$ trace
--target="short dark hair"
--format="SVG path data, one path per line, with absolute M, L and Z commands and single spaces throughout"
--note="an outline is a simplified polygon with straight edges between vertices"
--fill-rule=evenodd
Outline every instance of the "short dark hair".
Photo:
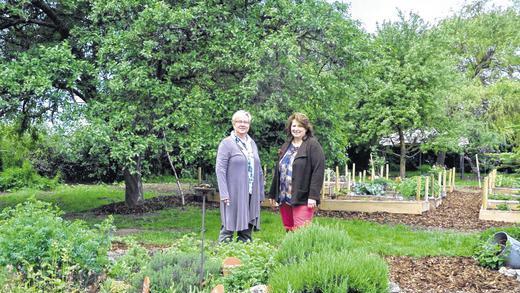
M 287 119 L 285 130 L 288 136 L 288 138 L 292 139 L 293 137 L 291 133 L 291 126 L 294 119 L 306 129 L 306 134 L 304 138 L 305 139 L 313 136 L 313 128 L 308 117 L 305 114 L 296 112 L 290 116 L 289 115 L 288 121 Z

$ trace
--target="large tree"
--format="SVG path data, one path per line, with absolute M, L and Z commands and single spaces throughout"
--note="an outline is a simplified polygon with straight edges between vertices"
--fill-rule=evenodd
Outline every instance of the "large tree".
M 357 118 L 360 140 L 378 142 L 381 137 L 397 134 L 400 152 L 400 176 L 404 178 L 407 158 L 418 144 L 407 144 L 405 137 L 407 133 L 412 133 L 417 130 L 432 131 L 432 123 L 439 104 L 446 96 L 446 92 L 451 85 L 452 65 L 435 44 L 435 37 L 419 16 L 412 14 L 407 17 L 399 12 L 400 20 L 396 22 L 385 22 L 378 29 L 373 44 L 373 56 L 368 70 L 370 78 L 367 83 L 366 94 L 357 101 Z
M 348 15 L 346 6 L 317 0 L 297 1 L 185 1 L 172 2 L 152 0 L 130 1 L 71 1 L 56 2 L 44 1 L 14 1 L 1 4 L 3 36 L 2 71 L 9 77 L 1 81 L 2 95 L 0 114 L 24 121 L 22 129 L 32 121 L 62 108 L 69 101 L 82 101 L 87 103 L 85 128 L 98 143 L 109 147 L 111 158 L 122 164 L 127 189 L 126 200 L 129 205 L 137 205 L 142 199 L 141 175 L 150 157 L 163 154 L 165 149 L 171 153 L 177 167 L 192 164 L 212 166 L 218 141 L 230 130 L 230 115 L 240 107 L 251 111 L 255 118 L 252 133 L 259 141 L 264 159 L 272 160 L 282 138 L 283 121 L 294 111 L 306 111 L 315 123 L 325 148 L 331 155 L 332 160 L 344 160 L 344 151 L 348 143 L 348 124 L 343 123 L 350 97 L 355 94 L 353 85 L 361 79 L 356 75 L 362 67 L 362 52 L 364 35 Z

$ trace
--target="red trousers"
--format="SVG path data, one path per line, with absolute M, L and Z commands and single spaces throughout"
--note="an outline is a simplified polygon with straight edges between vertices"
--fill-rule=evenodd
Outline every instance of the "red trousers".
M 307 224 L 311 223 L 314 213 L 314 208 L 309 207 L 306 205 L 293 206 L 283 203 L 280 207 L 280 211 L 282 222 L 285 227 L 286 231 L 292 231 L 298 228 Z

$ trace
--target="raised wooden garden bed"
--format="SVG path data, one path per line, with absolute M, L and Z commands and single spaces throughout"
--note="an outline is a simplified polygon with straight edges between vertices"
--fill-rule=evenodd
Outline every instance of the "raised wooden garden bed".
M 481 209 L 479 215 L 479 219 L 481 220 L 498 221 L 516 223 L 520 223 L 520 211 L 508 211 L 492 209 Z
M 320 210 L 343 211 L 370 212 L 385 212 L 392 213 L 415 214 L 421 214 L 430 209 L 430 203 L 425 201 L 416 201 L 394 200 L 357 200 L 325 199 L 321 199 Z
M 482 187 L 482 205 L 479 214 L 479 219 L 482 220 L 499 221 L 515 223 L 520 223 L 520 202 L 517 200 L 499 200 L 489 199 L 489 195 L 497 193 L 502 194 L 508 194 L 512 195 L 517 194 L 518 191 L 512 188 L 496 188 L 495 185 L 496 170 L 493 170 L 490 175 L 484 178 L 484 183 Z M 513 191 L 510 193 L 507 191 Z

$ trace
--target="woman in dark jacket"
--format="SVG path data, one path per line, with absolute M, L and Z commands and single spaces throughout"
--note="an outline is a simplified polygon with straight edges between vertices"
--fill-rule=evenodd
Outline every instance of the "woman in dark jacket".
M 313 136 L 312 126 L 307 116 L 301 113 L 295 113 L 289 117 L 286 126 L 286 131 L 290 140 L 283 144 L 279 152 L 279 156 L 269 194 L 269 197 L 272 205 L 279 205 L 282 221 L 287 231 L 291 231 L 312 221 L 315 207 L 319 204 L 321 188 L 322 188 L 324 176 L 325 160 L 322 148 L 318 141 Z

